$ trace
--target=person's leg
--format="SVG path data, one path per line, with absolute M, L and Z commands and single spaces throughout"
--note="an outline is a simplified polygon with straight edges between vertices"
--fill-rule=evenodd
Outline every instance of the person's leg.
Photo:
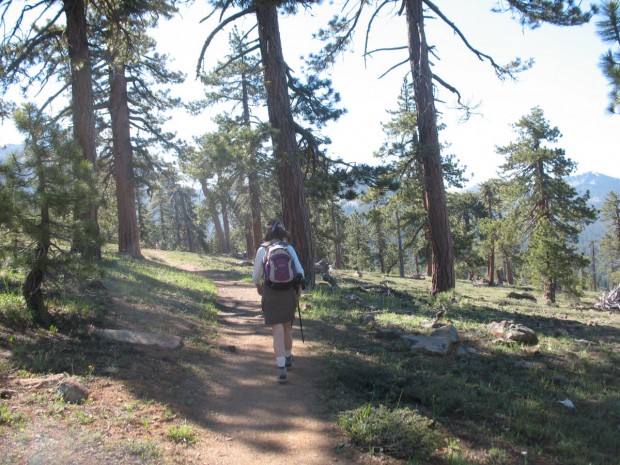
M 293 342 L 292 331 L 292 322 L 287 322 L 283 324 L 284 331 L 284 335 L 285 357 L 286 355 L 285 361 L 285 365 L 287 369 L 291 369 L 294 358 L 292 355 Z
M 291 353 L 293 345 L 292 330 L 292 322 L 287 322 L 282 325 L 284 333 L 283 332 L 284 340 L 284 347 L 287 357 Z
M 282 384 L 286 382 L 287 380 L 285 362 L 286 364 L 285 345 L 285 332 L 283 324 L 272 325 L 273 341 L 273 346 L 276 359 L 278 367 L 278 382 Z
M 285 357 L 285 353 L 286 349 L 285 344 L 285 329 L 283 324 L 272 325 L 273 341 L 273 346 L 275 355 L 277 359 L 280 357 Z

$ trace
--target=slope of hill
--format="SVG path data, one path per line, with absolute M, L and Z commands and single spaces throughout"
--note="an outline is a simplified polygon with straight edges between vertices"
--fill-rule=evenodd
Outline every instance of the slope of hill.
M 620 194 L 620 179 L 597 173 L 588 172 L 567 178 L 568 183 L 581 195 L 589 191 L 590 195 L 590 204 L 597 209 L 601 208 L 609 192 L 614 191 Z M 580 235 L 579 245 L 581 249 L 586 249 L 589 243 L 599 241 L 604 233 L 605 229 L 605 223 L 598 218 L 594 223 L 588 225 Z

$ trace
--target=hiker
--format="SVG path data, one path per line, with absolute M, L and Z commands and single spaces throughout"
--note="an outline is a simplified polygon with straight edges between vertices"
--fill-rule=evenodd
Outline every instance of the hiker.
M 258 294 L 262 296 L 261 304 L 266 326 L 271 326 L 273 335 L 273 346 L 278 368 L 278 383 L 283 384 L 287 382 L 287 369 L 291 370 L 294 359 L 292 352 L 293 341 L 292 336 L 292 324 L 295 318 L 295 312 L 301 290 L 301 285 L 305 275 L 294 248 L 283 240 L 291 238 L 280 220 L 274 219 L 267 224 L 263 244 L 258 248 L 255 258 L 252 278 L 257 290 Z

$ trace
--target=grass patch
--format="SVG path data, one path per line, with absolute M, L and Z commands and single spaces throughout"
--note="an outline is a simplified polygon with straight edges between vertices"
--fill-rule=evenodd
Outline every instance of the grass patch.
M 356 443 L 408 460 L 418 460 L 419 449 L 413 445 L 397 447 L 400 437 L 387 432 L 387 448 L 379 438 L 382 424 L 388 413 L 408 409 L 439 425 L 446 445 L 433 453 L 437 463 L 506 464 L 559 462 L 569 465 L 583 464 L 604 465 L 617 461 L 620 451 L 617 435 L 620 424 L 620 386 L 616 381 L 620 375 L 620 317 L 617 313 L 596 311 L 592 307 L 598 296 L 587 292 L 581 301 L 561 296 L 555 306 L 546 305 L 540 292 L 528 290 L 538 301 L 517 301 L 506 297 L 514 287 L 475 287 L 465 281 L 457 281 L 456 291 L 429 298 L 426 281 L 364 273 L 363 280 L 345 269 L 333 272 L 340 286 L 336 289 L 322 284 L 304 296 L 307 319 L 321 326 L 316 335 L 327 343 L 324 355 L 327 372 L 325 399 L 340 418 L 340 423 Z M 437 312 L 441 310 L 440 324 L 452 324 L 459 333 L 461 350 L 446 357 L 432 357 L 412 352 L 400 336 L 404 334 L 430 335 Z M 540 342 L 534 346 L 497 342 L 486 326 L 489 322 L 511 320 L 529 327 L 537 333 Z M 573 410 L 558 402 L 568 398 L 576 405 Z M 373 293 L 387 288 L 397 292 Z
M 339 417 L 338 422 L 348 433 L 355 444 L 372 452 L 382 452 L 398 458 L 410 460 L 425 460 L 437 449 L 441 447 L 441 434 L 434 429 L 434 423 L 429 421 L 426 417 L 409 408 L 400 408 L 390 409 L 384 405 L 373 406 L 369 403 L 356 409 L 342 413 Z
M 196 433 L 193 428 L 184 421 L 183 424 L 179 425 L 172 426 L 168 429 L 167 433 L 167 437 L 174 442 L 178 444 L 191 445 L 196 442 Z

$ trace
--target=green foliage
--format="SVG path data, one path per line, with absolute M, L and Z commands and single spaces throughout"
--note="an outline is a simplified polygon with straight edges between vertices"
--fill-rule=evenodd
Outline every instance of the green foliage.
M 615 418 L 604 413 L 613 411 L 618 391 L 613 380 L 618 374 L 618 358 L 613 348 L 617 345 L 616 329 L 620 323 L 616 315 L 587 309 L 597 300 L 594 293 L 584 294 L 578 308 L 561 295 L 552 309 L 543 302 L 524 302 L 506 298 L 506 287 L 474 287 L 466 281 L 457 281 L 456 293 L 440 294 L 432 300 L 427 297 L 428 282 L 392 277 L 388 281 L 391 288 L 410 293 L 411 299 L 380 297 L 360 291 L 384 279 L 376 273 L 364 273 L 363 279 L 346 270 L 335 270 L 333 275 L 341 284 L 338 290 L 322 289 L 304 296 L 313 305 L 303 324 L 312 325 L 311 319 L 320 319 L 321 331 L 315 333 L 326 345 L 324 360 L 327 370 L 325 399 L 341 419 L 340 423 L 350 434 L 375 439 L 363 446 L 375 451 L 384 447 L 378 440 L 376 411 L 381 408 L 386 412 L 409 408 L 428 419 L 435 419 L 444 446 L 439 453 L 445 459 L 463 460 L 449 463 L 518 463 L 524 450 L 532 463 L 541 463 L 551 457 L 571 465 L 586 463 L 606 465 L 619 451 L 615 440 L 600 432 L 615 431 Z M 401 338 L 403 333 L 428 335 L 434 330 L 428 327 L 439 308 L 445 311 L 439 322 L 454 325 L 461 339 L 457 353 L 444 357 L 433 357 L 413 352 Z M 540 342 L 534 347 L 498 342 L 486 326 L 489 322 L 509 319 L 535 329 Z M 472 451 L 466 443 L 454 443 L 465 436 L 486 438 L 485 443 Z M 570 398 L 577 407 L 569 410 L 557 401 Z M 372 311 L 374 322 L 364 323 L 363 316 Z M 599 343 L 584 346 L 583 339 Z M 388 442 L 388 447 L 398 447 L 397 441 Z
M 498 147 L 497 151 L 507 158 L 501 168 L 506 179 L 503 189 L 506 205 L 510 205 L 510 224 L 518 227 L 524 245 L 528 248 L 530 271 L 546 288 L 548 301 L 554 302 L 556 290 L 562 287 L 576 289 L 573 274 L 587 262 L 573 250 L 580 231 L 595 218 L 595 211 L 587 205 L 588 195 L 581 196 L 564 180 L 575 168 L 575 163 L 566 157 L 563 149 L 546 147 L 545 143 L 556 144 L 560 136 L 559 128 L 550 126 L 540 108 L 534 108 L 530 114 L 521 118 L 514 126 L 518 136 L 517 141 L 506 146 Z
M 360 213 L 355 212 L 350 215 L 345 224 L 345 237 L 344 241 L 345 247 L 345 266 L 348 268 L 354 268 L 360 270 L 366 270 L 371 268 L 371 251 L 368 239 L 371 235 L 368 225 Z
M 574 295 L 578 294 L 578 288 L 577 271 L 587 265 L 587 259 L 573 248 L 567 246 L 566 241 L 559 233 L 546 222 L 540 222 L 535 228 L 529 243 L 526 258 L 529 272 L 534 281 L 543 284 L 546 289 L 561 287 L 564 291 Z
M 607 109 L 611 113 L 617 113 L 620 109 L 620 37 L 618 33 L 620 29 L 620 3 L 615 0 L 606 0 L 601 2 L 600 15 L 603 18 L 596 22 L 597 29 L 597 33 L 604 43 L 613 45 L 616 48 L 609 50 L 601 56 L 599 65 L 611 89 L 609 95 L 609 105 Z
M 612 287 L 620 283 L 620 195 L 612 191 L 607 196 L 601 210 L 601 217 L 606 225 L 605 233 L 600 242 L 600 254 L 602 257 L 603 268 L 608 274 L 608 278 Z
M 338 422 L 350 436 L 354 443 L 372 452 L 383 452 L 395 457 L 408 460 L 415 459 L 426 460 L 436 450 L 442 446 L 442 437 L 440 433 L 433 429 L 433 424 L 429 419 L 408 407 L 402 408 L 388 409 L 385 405 L 374 406 L 370 404 L 366 404 L 356 409 L 339 414 Z
M 167 433 L 167 437 L 174 442 L 178 444 L 188 445 L 193 445 L 196 441 L 196 433 L 190 424 L 189 426 L 185 420 L 182 425 L 178 425 L 172 426 L 168 429 Z
M 26 137 L 24 152 L 15 155 L 5 164 L 0 167 L 0 207 L 9 214 L 0 216 L 0 225 L 6 232 L 0 239 L 0 249 L 5 250 L 0 258 L 5 261 L 5 266 L 26 272 L 22 288 L 28 308 L 35 322 L 45 325 L 49 324 L 49 315 L 43 302 L 42 290 L 47 273 L 62 274 L 66 269 L 67 247 L 71 244 L 85 243 L 93 237 L 91 221 L 76 218 L 75 212 L 81 211 L 95 200 L 96 190 L 90 166 L 83 159 L 79 150 L 70 133 L 39 114 L 38 110 L 31 105 L 26 105 L 14 114 L 16 126 Z

